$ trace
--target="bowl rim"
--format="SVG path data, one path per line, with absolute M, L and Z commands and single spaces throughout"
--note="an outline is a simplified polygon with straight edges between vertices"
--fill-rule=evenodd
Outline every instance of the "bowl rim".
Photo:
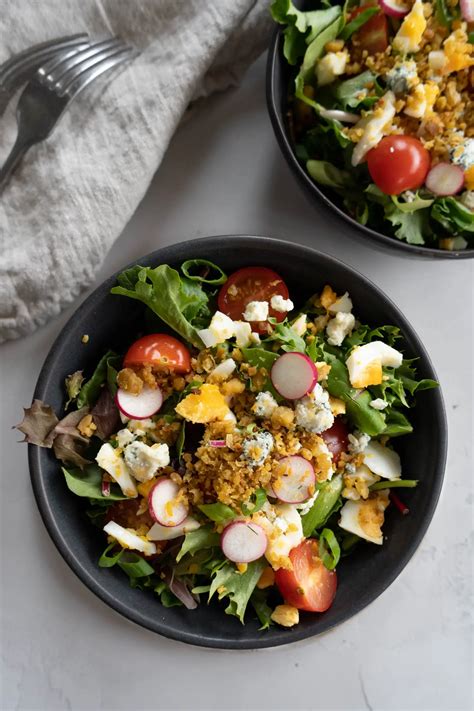
M 440 424 L 439 439 L 440 455 L 434 471 L 433 484 L 430 490 L 430 504 L 417 532 L 388 575 L 369 596 L 356 602 L 348 614 L 342 612 L 333 622 L 322 622 L 321 627 L 317 632 L 307 628 L 281 629 L 270 637 L 262 633 L 253 640 L 245 639 L 225 639 L 218 637 L 204 637 L 191 631 L 172 628 L 161 622 L 158 615 L 154 618 L 149 618 L 114 595 L 76 559 L 56 521 L 54 510 L 46 495 L 41 448 L 33 445 L 28 445 L 28 457 L 31 483 L 38 508 L 48 533 L 60 554 L 73 572 L 94 594 L 110 607 L 128 619 L 151 631 L 173 640 L 203 647 L 238 650 L 268 648 L 295 642 L 322 634 L 353 617 L 379 597 L 395 580 L 411 559 L 424 538 L 437 506 L 444 480 L 447 451 L 447 423 L 443 396 L 440 387 L 432 391 Z M 117 275 L 125 269 L 145 261 L 158 263 L 172 260 L 173 253 L 184 248 L 191 254 L 194 247 L 212 245 L 214 249 L 224 240 L 235 242 L 235 248 L 242 249 L 248 244 L 282 248 L 291 253 L 314 260 L 320 257 L 348 271 L 365 287 L 376 291 L 395 312 L 402 331 L 415 345 L 430 377 L 437 379 L 432 362 L 423 344 L 413 328 L 397 305 L 374 283 L 352 267 L 336 258 L 306 246 L 265 236 L 232 234 L 210 236 L 169 245 L 142 256 L 121 268 L 101 283 L 82 303 L 71 316 L 54 341 L 39 374 L 33 398 L 43 400 L 50 384 L 54 379 L 54 367 L 64 348 L 70 333 L 74 331 L 78 319 L 94 310 L 97 297 L 104 298 L 116 282 Z
M 306 190 L 317 198 L 326 208 L 335 214 L 354 229 L 350 235 L 370 245 L 370 241 L 361 239 L 363 234 L 373 239 L 382 247 L 401 252 L 405 252 L 405 256 L 420 257 L 431 259 L 469 259 L 474 258 L 474 247 L 451 251 L 411 244 L 390 236 L 359 223 L 329 198 L 309 176 L 297 158 L 286 130 L 284 119 L 278 105 L 276 83 L 276 76 L 277 66 L 285 63 L 282 51 L 283 28 L 277 25 L 270 40 L 266 66 L 266 99 L 268 111 L 277 142 L 288 164 L 297 178 Z

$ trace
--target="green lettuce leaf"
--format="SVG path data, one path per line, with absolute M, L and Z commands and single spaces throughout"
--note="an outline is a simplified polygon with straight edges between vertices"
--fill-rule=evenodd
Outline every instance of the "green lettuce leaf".
M 123 494 L 117 484 L 112 483 L 110 487 L 110 495 L 105 497 L 102 493 L 102 471 L 96 464 L 90 464 L 82 470 L 78 469 L 70 469 L 62 468 L 68 489 L 78 496 L 90 499 L 94 499 L 106 501 L 115 501 L 129 498 Z
M 366 109 L 370 108 L 378 99 L 383 93 L 383 89 L 377 84 L 377 77 L 372 72 L 368 70 L 352 78 L 338 83 L 333 90 L 334 98 L 340 107 L 344 110 L 348 110 L 360 107 Z M 361 91 L 365 90 L 369 83 L 374 84 L 376 92 L 375 96 L 366 96 L 362 98 L 358 98 Z M 375 8 L 367 8 L 372 11 Z
M 379 7 L 367 7 L 358 15 L 352 20 L 345 25 L 340 34 L 339 37 L 345 41 L 348 39 L 356 32 L 375 14 L 379 13 Z
M 303 533 L 306 538 L 310 537 L 314 531 L 325 525 L 330 516 L 342 506 L 342 501 L 340 496 L 343 486 L 343 482 L 341 474 L 333 477 L 330 481 L 325 482 L 320 486 L 318 495 L 311 509 L 306 514 L 302 516 Z
M 319 160 L 307 160 L 306 167 L 311 178 L 319 184 L 337 189 L 344 189 L 352 185 L 353 181 L 351 174 L 347 171 L 338 168 L 327 161 Z
M 303 338 L 296 333 L 287 320 L 283 322 L 281 323 L 274 323 L 271 335 L 266 338 L 264 342 L 266 343 L 271 342 L 279 342 L 283 351 L 296 351 L 304 353 L 306 349 L 306 344 Z
M 198 334 L 198 330 L 205 327 L 210 322 L 210 311 L 208 305 L 209 298 L 199 283 L 180 276 L 178 272 L 167 265 L 161 265 L 155 268 L 135 268 L 129 270 L 119 277 L 119 286 L 112 288 L 111 293 L 126 296 L 141 301 L 151 309 L 161 320 L 185 339 L 197 347 L 202 348 L 203 344 Z
M 454 197 L 446 197 L 444 198 L 437 198 L 434 202 L 431 211 L 431 217 L 444 227 L 448 231 L 455 234 L 462 232 L 467 233 L 474 233 L 474 213 L 466 207 L 458 200 Z
M 209 601 L 217 591 L 219 600 L 228 597 L 229 601 L 225 611 L 227 614 L 236 616 L 243 624 L 246 609 L 248 602 L 264 569 L 268 564 L 263 558 L 256 561 L 249 563 L 245 573 L 239 573 L 231 563 L 227 562 L 217 571 L 213 577 L 209 592 Z
M 110 377 L 112 380 L 112 371 L 119 367 L 121 360 L 119 356 L 113 351 L 109 350 L 100 360 L 92 375 L 82 386 L 77 396 L 77 407 L 81 408 L 87 405 L 91 407 L 95 404 L 99 397 L 102 386 Z
M 220 502 L 198 505 L 199 510 L 208 518 L 216 523 L 226 523 L 236 517 L 236 513 L 228 506 Z
M 268 596 L 268 589 L 255 589 L 250 598 L 250 602 L 256 613 L 261 624 L 260 631 L 267 629 L 273 624 L 271 619 L 272 609 L 268 604 L 267 600 Z
M 279 23 L 287 25 L 284 31 L 284 42 L 283 53 L 289 64 L 294 65 L 305 53 L 306 48 L 324 28 L 328 26 L 340 13 L 340 8 L 333 7 L 305 12 L 300 10 L 289 0 L 274 0 L 271 6 L 271 13 L 274 20 Z
M 430 236 L 431 232 L 429 225 L 429 209 L 419 210 L 412 212 L 405 212 L 395 207 L 392 209 L 386 209 L 385 215 L 387 220 L 395 227 L 394 233 L 397 238 L 405 241 L 411 244 L 425 244 L 425 237 Z
M 195 259 L 186 260 L 181 266 L 181 270 L 186 278 L 190 280 L 211 285 L 219 285 L 224 284 L 227 280 L 227 276 L 223 270 L 217 265 L 209 260 L 197 258 Z
M 185 539 L 176 557 L 176 561 L 178 562 L 188 553 L 192 555 L 199 550 L 204 549 L 212 548 L 219 545 L 220 541 L 220 537 L 218 533 L 215 532 L 211 526 L 201 526 L 200 528 L 190 532 L 185 535 Z

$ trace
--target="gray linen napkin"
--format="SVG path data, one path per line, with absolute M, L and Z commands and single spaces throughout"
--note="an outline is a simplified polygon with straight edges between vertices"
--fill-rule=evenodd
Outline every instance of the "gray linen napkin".
M 49 140 L 32 148 L 0 199 L 0 342 L 30 333 L 62 310 L 91 282 L 103 259 L 141 200 L 190 101 L 237 84 L 244 70 L 266 46 L 271 23 L 266 0 L 24 0 L 3 0 L 0 16 L 0 64 L 13 53 L 48 38 L 86 31 L 92 36 L 119 35 L 143 52 L 110 83 L 86 90 L 69 109 Z M 15 136 L 14 107 L 10 107 L 0 126 L 0 158 L 4 158 Z

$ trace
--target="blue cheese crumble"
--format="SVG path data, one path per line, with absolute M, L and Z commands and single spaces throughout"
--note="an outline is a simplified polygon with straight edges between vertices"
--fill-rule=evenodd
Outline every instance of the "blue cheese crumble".
M 406 94 L 417 78 L 417 69 L 416 64 L 412 59 L 401 63 L 397 64 L 386 74 L 385 79 L 389 88 L 396 94 Z
M 450 156 L 453 163 L 459 166 L 464 170 L 466 170 L 474 164 L 474 138 L 465 138 L 462 143 L 450 150 Z
M 295 407 L 295 412 L 296 424 L 300 427 L 312 433 L 318 434 L 330 428 L 334 422 L 334 416 L 332 413 L 329 401 L 329 395 L 318 382 L 311 394 L 304 397 L 298 401 Z
M 241 458 L 247 462 L 250 466 L 254 467 L 261 466 L 265 461 L 273 448 L 274 442 L 273 436 L 268 431 L 261 431 L 250 437 L 248 437 L 243 441 Z
M 272 394 L 268 391 L 260 391 L 257 396 L 254 404 L 251 410 L 259 417 L 270 418 L 274 411 L 277 409 L 278 405 L 275 399 Z
M 135 478 L 142 482 L 150 480 L 155 474 L 157 470 L 166 466 L 170 463 L 169 449 L 167 444 L 156 444 L 149 446 L 142 442 L 137 441 L 128 445 L 124 451 L 124 460 Z

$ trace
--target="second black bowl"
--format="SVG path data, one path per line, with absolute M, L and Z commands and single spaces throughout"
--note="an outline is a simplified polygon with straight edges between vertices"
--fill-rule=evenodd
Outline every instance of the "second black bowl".
M 270 45 L 268 54 L 266 84 L 267 106 L 274 131 L 279 145 L 292 171 L 312 202 L 321 204 L 341 218 L 347 225 L 347 234 L 356 238 L 370 240 L 383 250 L 394 250 L 408 257 L 416 257 L 450 259 L 459 259 L 474 258 L 474 247 L 456 251 L 450 251 L 437 248 L 420 246 L 401 241 L 396 238 L 362 225 L 354 219 L 339 205 L 337 196 L 329 189 L 319 187 L 311 178 L 297 157 L 287 127 L 288 98 L 294 76 L 294 70 L 283 57 L 283 30 L 276 26 Z M 309 3 L 296 0 L 295 4 L 300 7 L 309 7 Z M 311 6 L 315 6 L 314 1 Z

